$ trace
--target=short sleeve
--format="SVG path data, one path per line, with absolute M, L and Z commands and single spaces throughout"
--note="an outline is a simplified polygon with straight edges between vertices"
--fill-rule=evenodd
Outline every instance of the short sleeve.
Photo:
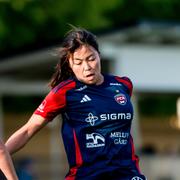
M 117 76 L 115 77 L 117 81 L 121 83 L 126 87 L 127 91 L 130 96 L 132 95 L 133 87 L 132 81 L 130 80 L 131 79 L 125 76 L 123 77 L 119 77 Z
M 67 103 L 66 102 L 66 97 L 67 91 L 73 88 L 74 86 L 74 82 L 72 83 L 70 83 L 65 86 L 61 86 L 61 83 L 60 86 L 55 88 L 56 89 L 51 90 L 50 92 L 45 98 L 39 106 L 35 111 L 34 114 L 37 114 L 47 119 L 47 120 L 51 120 L 53 119 L 65 109 Z

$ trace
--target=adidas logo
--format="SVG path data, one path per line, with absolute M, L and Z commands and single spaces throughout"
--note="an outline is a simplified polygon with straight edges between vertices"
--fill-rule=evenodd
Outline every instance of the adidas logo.
M 82 103 L 86 102 L 91 101 L 91 98 L 89 96 L 85 95 L 84 96 L 80 102 Z

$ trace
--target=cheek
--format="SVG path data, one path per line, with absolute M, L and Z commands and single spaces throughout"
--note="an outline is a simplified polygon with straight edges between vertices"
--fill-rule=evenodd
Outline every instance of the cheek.
M 99 70 L 100 70 L 100 62 L 98 60 L 94 65 L 94 69 Z
M 100 58 L 98 57 L 97 57 L 95 62 L 94 60 L 94 65 L 96 68 L 96 69 L 100 67 Z
M 76 65 L 74 65 L 72 69 L 73 73 L 77 76 L 81 74 L 82 72 L 81 68 L 80 67 L 76 67 Z

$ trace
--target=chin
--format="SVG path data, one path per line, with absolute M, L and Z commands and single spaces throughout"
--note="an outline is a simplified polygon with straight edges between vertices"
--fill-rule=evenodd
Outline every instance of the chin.
M 93 81 L 85 81 L 85 84 L 88 84 L 90 85 L 97 84 Z
M 94 80 L 84 80 L 83 82 L 86 84 L 93 85 L 91 84 L 96 84 L 96 81 Z

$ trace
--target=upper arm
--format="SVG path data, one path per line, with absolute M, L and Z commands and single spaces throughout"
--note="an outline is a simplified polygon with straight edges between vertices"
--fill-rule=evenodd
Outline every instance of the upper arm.
M 67 81 L 63 83 L 62 83 L 58 86 L 53 89 L 45 98 L 38 108 L 35 110 L 34 114 L 39 115 L 47 119 L 47 120 L 51 120 L 56 116 L 62 112 L 66 107 L 66 95 L 67 91 L 68 91 L 75 87 L 75 82 L 71 81 Z
M 23 129 L 24 127 L 24 129 L 27 133 L 29 137 L 31 137 L 41 129 L 48 123 L 48 120 L 45 118 L 39 115 L 35 114 L 33 114 L 29 120 L 24 126 Z
M 35 109 L 34 115 L 38 115 L 45 118 L 50 121 L 51 120 L 62 111 L 66 104 L 66 101 L 65 92 L 54 93 L 52 90 L 45 98 L 36 110 Z

